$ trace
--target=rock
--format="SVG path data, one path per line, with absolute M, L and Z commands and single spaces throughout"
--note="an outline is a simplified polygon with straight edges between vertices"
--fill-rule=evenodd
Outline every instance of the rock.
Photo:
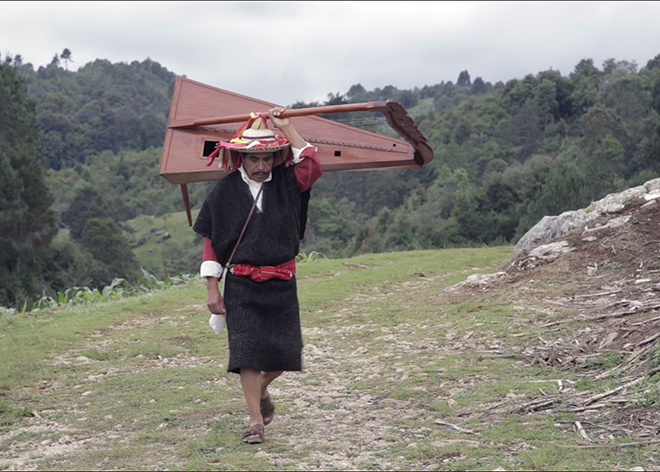
M 605 229 L 613 229 L 624 225 L 631 219 L 630 215 L 617 218 L 610 219 L 605 225 L 599 226 L 592 228 L 585 228 L 585 233 L 590 232 L 599 231 Z
M 589 222 L 604 215 L 621 212 L 627 203 L 635 199 L 648 197 L 654 200 L 656 195 L 660 198 L 660 178 L 648 181 L 644 185 L 631 188 L 619 193 L 611 194 L 594 203 L 587 208 L 573 211 L 567 211 L 557 216 L 545 216 L 520 239 L 514 248 L 513 253 L 515 255 L 526 249 L 532 248 L 566 234 L 577 227 L 584 226 Z M 616 221 L 611 224 L 626 224 L 621 221 Z
M 647 192 L 650 193 L 656 193 L 660 191 L 660 178 L 658 178 L 648 181 L 643 185 Z
M 561 242 L 552 243 L 539 246 L 530 251 L 529 254 L 530 257 L 535 257 L 543 259 L 549 258 L 553 254 L 569 252 L 573 250 L 569 245 L 567 241 L 559 241 Z
M 601 215 L 594 212 L 589 213 L 584 210 L 568 211 L 556 216 L 545 216 L 520 239 L 513 250 L 514 255 L 525 249 L 533 248 L 555 238 L 567 233 L 577 226 L 582 226 Z
M 507 272 L 497 272 L 492 274 L 473 274 L 467 277 L 465 281 L 458 284 L 454 285 L 454 287 L 465 285 L 473 287 L 482 287 L 487 285 L 492 282 L 503 278 L 507 276 Z

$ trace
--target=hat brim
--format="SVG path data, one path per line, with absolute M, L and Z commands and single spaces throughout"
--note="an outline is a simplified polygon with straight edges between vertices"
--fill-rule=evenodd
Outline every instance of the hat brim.
M 243 153 L 262 153 L 275 152 L 289 147 L 289 144 L 284 144 L 282 145 L 273 146 L 265 147 L 234 147 L 228 148 L 232 151 Z

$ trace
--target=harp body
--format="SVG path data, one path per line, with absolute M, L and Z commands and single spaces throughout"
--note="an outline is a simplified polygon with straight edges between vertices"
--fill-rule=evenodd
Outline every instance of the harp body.
M 404 108 L 397 101 L 387 101 L 288 110 L 283 116 L 290 117 L 292 123 L 303 138 L 318 149 L 318 156 L 325 171 L 339 171 L 385 169 L 420 169 L 433 158 L 433 151 Z M 208 156 L 215 148 L 218 141 L 230 139 L 241 125 L 247 120 L 250 112 L 267 112 L 274 104 L 213 87 L 178 76 L 174 88 L 161 159 L 160 175 L 173 184 L 181 185 L 189 223 L 191 219 L 187 188 L 188 183 L 219 180 L 228 174 L 220 168 L 218 159 L 212 165 Z M 377 111 L 383 113 L 389 125 L 400 134 L 403 140 L 396 139 L 353 127 L 317 116 L 322 113 L 348 113 L 358 111 Z

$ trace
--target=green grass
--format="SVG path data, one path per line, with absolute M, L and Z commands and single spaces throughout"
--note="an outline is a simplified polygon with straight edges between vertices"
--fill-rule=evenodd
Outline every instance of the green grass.
M 58 470 L 147 469 L 195 470 L 295 470 L 319 468 L 325 470 L 496 470 L 603 470 L 658 467 L 658 455 L 653 447 L 585 449 L 572 427 L 575 414 L 511 414 L 489 408 L 499 402 L 532 400 L 559 392 L 555 379 L 571 380 L 577 390 L 603 391 L 615 385 L 615 378 L 596 383 L 581 378 L 579 372 L 545 368 L 513 358 L 478 358 L 496 345 L 505 353 L 535 343 L 537 332 L 529 322 L 543 317 L 536 312 L 514 309 L 507 297 L 490 294 L 461 298 L 443 296 L 443 290 L 473 273 L 493 273 L 511 255 L 511 247 L 506 247 L 365 255 L 347 260 L 310 259 L 297 265 L 305 352 L 303 373 L 286 374 L 275 382 L 276 420 L 267 430 L 267 441 L 261 446 L 246 446 L 239 439 L 248 417 L 237 376 L 227 374 L 227 332 L 217 337 L 207 325 L 206 290 L 199 280 L 115 302 L 0 316 L 0 467 Z M 592 368 L 605 370 L 618 362 L 616 356 L 593 360 Z M 472 432 L 466 432 L 441 424 L 445 422 Z M 648 356 L 654 363 L 658 354 L 652 351 Z M 654 405 L 657 393 L 646 400 Z
M 143 215 L 128 221 L 128 226 L 133 230 L 129 235 L 130 240 L 136 259 L 141 266 L 148 270 L 154 267 L 161 267 L 161 251 L 163 237 L 167 232 L 171 237 L 166 243 L 176 243 L 188 248 L 192 246 L 195 235 L 188 223 L 185 211 L 180 212 L 170 213 L 160 217 L 147 216 Z M 194 210 L 192 214 L 193 223 L 199 210 Z

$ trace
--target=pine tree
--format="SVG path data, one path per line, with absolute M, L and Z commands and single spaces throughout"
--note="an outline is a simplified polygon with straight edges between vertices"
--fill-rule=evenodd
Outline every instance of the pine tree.
M 0 249 L 0 305 L 17 305 L 27 298 L 39 297 L 47 284 L 41 274 L 49 244 L 56 231 L 54 215 L 50 208 L 54 200 L 45 182 L 45 173 L 40 164 L 40 137 L 34 104 L 28 97 L 25 81 L 12 64 L 12 58 L 8 57 L 0 64 Z

